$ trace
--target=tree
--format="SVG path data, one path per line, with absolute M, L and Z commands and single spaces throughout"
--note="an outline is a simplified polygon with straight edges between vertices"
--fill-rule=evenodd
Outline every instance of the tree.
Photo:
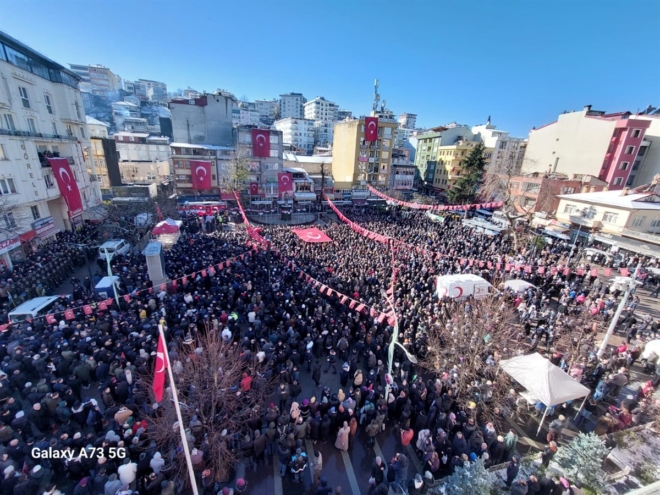
M 485 468 L 483 459 L 480 458 L 473 462 L 467 464 L 463 467 L 457 467 L 452 475 L 445 479 L 444 483 L 436 489 L 432 489 L 430 493 L 434 494 L 459 495 L 489 495 L 494 485 L 495 477 Z
M 560 447 L 553 459 L 562 469 L 567 477 L 572 481 L 580 481 L 586 486 L 592 489 L 597 490 L 602 487 L 605 474 L 602 469 L 603 461 L 609 452 L 603 441 L 592 432 L 587 434 L 580 433 L 570 444 Z
M 485 145 L 480 141 L 472 150 L 467 157 L 462 163 L 462 176 L 448 192 L 448 197 L 451 202 L 457 204 L 466 204 L 475 203 L 479 189 L 481 186 L 486 167 L 486 160 L 484 156 Z
M 249 178 L 249 171 L 250 159 L 244 149 L 238 149 L 233 155 L 230 161 L 229 184 L 230 191 L 243 191 Z
M 318 200 L 319 205 L 322 201 L 323 195 L 325 191 L 326 176 L 328 172 L 327 168 L 328 164 L 324 162 L 320 163 L 321 186 L 321 194 L 317 196 Z
M 179 349 L 179 358 L 172 362 L 183 421 L 186 426 L 189 448 L 201 449 L 205 454 L 206 468 L 211 469 L 217 480 L 225 480 L 230 476 L 232 467 L 240 460 L 239 449 L 232 448 L 232 442 L 236 442 L 249 432 L 248 422 L 260 415 L 260 407 L 272 391 L 271 383 L 261 375 L 264 365 L 260 363 L 252 352 L 241 347 L 236 343 L 224 343 L 219 332 L 209 332 L 198 335 L 194 344 Z M 162 449 L 173 450 L 182 444 L 178 427 L 173 427 L 177 420 L 175 409 L 171 400 L 163 400 L 160 404 L 160 414 L 153 418 L 153 439 Z M 187 465 L 182 451 L 170 469 L 179 480 L 188 481 Z M 253 378 L 251 390 L 246 391 L 239 386 L 245 372 Z
M 499 296 L 483 299 L 458 302 L 444 299 L 445 304 L 437 323 L 425 332 L 425 350 L 420 357 L 421 366 L 436 376 L 448 382 L 453 391 L 454 397 L 459 408 L 467 409 L 477 407 L 477 414 L 485 421 L 495 421 L 500 417 L 501 413 L 512 406 L 508 403 L 507 395 L 511 387 L 509 376 L 504 373 L 499 373 L 497 364 L 500 360 L 511 358 L 527 346 L 520 328 L 514 325 L 516 310 L 508 306 Z

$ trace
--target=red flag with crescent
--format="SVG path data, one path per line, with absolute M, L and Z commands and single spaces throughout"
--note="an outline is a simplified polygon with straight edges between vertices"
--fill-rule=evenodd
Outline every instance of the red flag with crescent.
M 378 117 L 365 117 L 365 125 L 364 123 L 365 128 L 364 133 L 365 131 L 365 141 L 372 142 L 377 141 L 378 137 Z
M 320 243 L 333 242 L 324 232 L 314 226 L 313 228 L 303 229 L 293 229 L 293 232 L 302 240 L 306 242 L 313 243 Z
M 631 274 L 630 273 L 628 269 L 629 268 L 621 267 L 620 270 L 621 276 L 626 277 L 627 277 Z
M 74 175 L 66 158 L 48 158 L 48 161 L 53 171 L 61 194 L 64 198 L 68 206 L 70 218 L 82 213 L 83 209 L 82 201 L 79 189 Z
M 190 160 L 190 166 L 193 189 L 198 190 L 207 190 L 211 189 L 211 161 L 204 161 Z
M 85 305 L 83 308 L 84 314 L 86 315 L 90 315 L 93 313 L 93 309 L 91 305 Z
M 72 309 L 68 309 L 64 311 L 64 315 L 66 320 L 71 320 L 75 318 L 75 314 L 73 310 Z
M 610 277 L 612 273 L 612 269 L 610 268 L 605 268 L 604 273 L 605 277 Z
M 57 323 L 57 321 L 53 315 L 51 314 L 47 314 L 46 316 L 46 320 L 48 324 L 53 324 Z
M 259 194 L 259 187 L 258 182 L 250 182 L 250 195 L 255 196 Z
M 254 157 L 270 157 L 270 130 L 252 129 L 252 137 L 253 153 L 252 153 Z
M 108 309 L 108 304 L 105 302 L 107 301 L 100 301 L 98 304 L 98 309 L 102 311 L 104 311 Z
M 156 360 L 154 374 L 153 389 L 156 400 L 158 403 L 162 400 L 164 388 L 166 371 L 167 365 L 167 361 L 165 356 L 166 348 L 162 333 L 159 337 L 159 339 L 156 356 Z
M 278 173 L 278 191 L 280 196 L 286 192 L 293 192 L 293 174 L 289 173 Z

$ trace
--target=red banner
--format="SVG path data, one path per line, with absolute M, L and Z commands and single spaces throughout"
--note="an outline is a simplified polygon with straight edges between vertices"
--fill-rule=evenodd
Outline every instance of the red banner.
M 621 269 L 620 267 L 620 272 L 621 276 L 626 277 L 628 277 L 630 274 L 629 270 L 627 268 L 623 267 Z
M 328 237 L 325 233 L 318 228 L 314 227 L 315 228 L 301 229 L 293 229 L 293 232 L 301 239 L 306 242 L 313 243 L 323 243 L 332 242 L 332 239 Z
M 45 317 L 48 324 L 53 324 L 57 323 L 57 321 L 53 315 L 51 314 L 47 314 L 46 317 Z
M 250 195 L 253 195 L 254 196 L 259 194 L 259 187 L 258 182 L 250 182 L 249 191 L 250 191 Z
M 48 158 L 48 161 L 53 171 L 61 194 L 64 198 L 68 206 L 70 219 L 71 218 L 83 212 L 83 208 L 81 196 L 75 179 L 66 158 Z
M 365 117 L 365 141 L 372 142 L 377 141 L 378 137 L 378 117 Z
M 72 309 L 68 309 L 64 311 L 64 315 L 66 320 L 71 320 L 75 318 L 75 314 L 73 310 Z
M 278 173 L 278 191 L 280 196 L 285 193 L 293 192 L 293 175 L 290 173 Z
M 154 372 L 154 380 L 152 386 L 157 403 L 158 402 L 162 401 L 164 388 L 167 364 L 167 360 L 165 354 L 167 351 L 164 340 L 163 335 L 161 334 L 158 342 Z
M 270 130 L 252 129 L 252 134 L 253 156 L 256 157 L 270 157 Z
M 211 189 L 211 161 L 204 161 L 190 160 L 190 166 L 193 189 L 198 190 L 207 190 Z
M 100 301 L 98 304 L 98 309 L 104 311 L 108 309 L 108 303 L 107 305 L 106 301 Z
M 85 305 L 83 308 L 84 314 L 86 315 L 90 315 L 93 313 L 93 309 L 91 305 Z

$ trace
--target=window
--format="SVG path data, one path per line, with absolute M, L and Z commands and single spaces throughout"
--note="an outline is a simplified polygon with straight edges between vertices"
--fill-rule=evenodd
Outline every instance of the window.
M 578 208 L 574 205 L 570 204 L 566 204 L 565 206 L 564 213 L 571 215 L 578 212 Z
M 614 185 L 619 186 L 617 185 L 622 185 L 623 181 L 623 178 L 621 177 L 617 177 L 616 179 L 615 177 Z
M 69 137 L 73 137 L 73 130 L 71 125 L 67 125 L 67 134 Z
M 639 138 L 641 135 L 641 129 L 633 129 L 631 135 L 632 138 Z
M 648 146 L 643 146 L 639 148 L 638 156 L 643 156 L 645 155 L 648 148 Z
M 14 123 L 13 116 L 10 114 L 5 114 L 4 117 L 5 128 L 12 131 L 16 130 L 15 124 Z
M 84 139 L 86 139 L 86 135 L 85 134 L 83 126 L 82 128 L 81 126 L 80 131 L 81 137 Z
M 639 227 L 644 224 L 646 217 L 644 216 L 640 217 L 635 218 L 632 224 L 633 227 Z
M 634 154 L 635 148 L 635 146 L 628 146 L 626 149 L 625 153 L 630 155 Z
M 603 218 L 603 222 L 608 223 L 616 223 L 618 218 L 618 213 L 610 212 L 605 211 Z
M 540 184 L 538 183 L 534 183 L 528 182 L 523 184 L 523 191 L 533 193 L 538 193 L 540 189 Z
M 41 218 L 40 213 L 38 206 L 39 205 L 35 205 L 30 207 L 32 216 L 34 220 L 37 220 Z
M 55 122 L 51 122 L 52 129 L 53 135 L 58 135 L 58 131 L 57 126 Z
M 0 160 L 8 160 L 7 156 L 4 149 L 4 145 L 2 144 L 0 144 Z
M 627 170 L 629 166 L 629 162 L 621 162 L 619 166 L 619 170 Z
M 53 114 L 54 113 L 53 110 L 51 99 L 49 95 L 45 94 L 44 96 L 44 100 L 49 114 Z
M 563 187 L 561 190 L 561 194 L 572 194 L 575 192 L 575 188 L 573 187 Z
M 44 177 L 45 182 L 47 189 L 50 189 L 54 187 L 54 182 L 53 177 L 49 174 L 45 174 Z
M 79 120 L 80 118 L 81 120 L 81 115 L 79 103 L 77 101 L 74 103 L 76 110 L 76 114 Z
M 34 119 L 30 118 L 27 119 L 28 128 L 29 132 L 33 134 L 35 134 L 37 133 L 36 126 Z
M 16 194 L 16 190 L 15 186 L 14 179 L 10 178 L 6 179 L 0 179 L 0 194 L 3 195 Z
M 2 216 L 4 222 L 7 229 L 11 229 L 16 228 L 16 223 L 14 218 L 13 213 L 10 212 Z
M 651 226 L 652 228 L 656 228 L 660 227 L 660 218 L 656 219 L 651 222 Z
M 19 92 L 22 102 L 24 108 L 30 108 L 30 103 L 28 93 L 26 88 L 21 86 L 19 86 Z
M 641 165 L 642 160 L 641 159 L 637 159 L 634 163 L 632 169 L 632 171 L 634 171 L 638 170 L 640 165 Z

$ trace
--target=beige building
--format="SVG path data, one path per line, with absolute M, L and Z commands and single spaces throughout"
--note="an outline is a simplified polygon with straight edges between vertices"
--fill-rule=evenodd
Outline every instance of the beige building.
M 579 236 L 583 240 L 592 236 L 594 240 L 634 252 L 651 256 L 660 257 L 660 196 L 652 192 L 637 192 L 626 188 L 620 191 L 607 191 L 588 193 L 561 195 L 556 215 L 558 221 L 570 224 L 572 229 L 572 238 Z
M 364 125 L 364 116 L 356 119 L 337 122 L 334 127 L 333 154 L 333 175 L 335 182 L 335 190 L 342 190 L 351 189 L 355 186 L 366 187 L 367 183 L 373 186 L 387 187 L 389 181 L 392 159 L 392 150 L 394 146 L 394 134 L 398 124 L 395 119 L 378 119 L 378 140 L 374 142 L 365 142 Z
M 441 146 L 437 148 L 437 164 L 433 181 L 434 187 L 447 190 L 454 186 L 457 180 L 463 176 L 463 162 L 478 143 L 474 141 L 458 141 L 455 145 Z M 488 165 L 492 156 L 493 148 L 485 147 L 484 156 Z

